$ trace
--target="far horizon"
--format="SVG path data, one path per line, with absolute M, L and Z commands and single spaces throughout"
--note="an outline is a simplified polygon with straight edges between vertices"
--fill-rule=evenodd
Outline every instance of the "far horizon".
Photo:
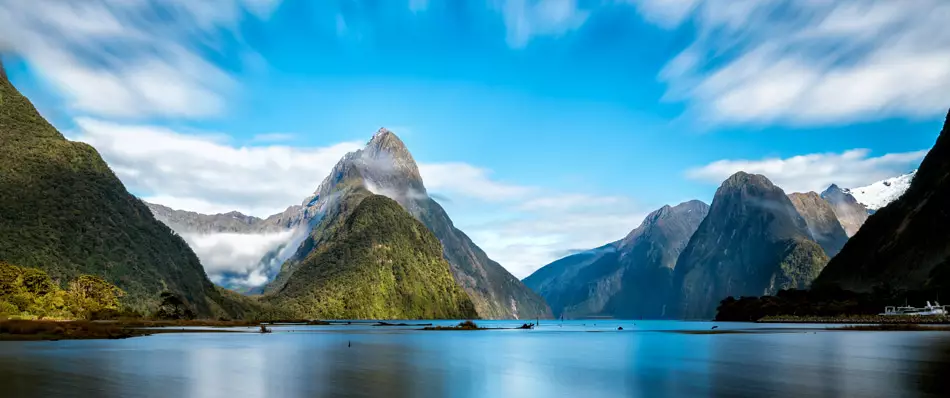
M 557 258 L 621 239 L 657 208 L 696 199 L 709 203 L 720 182 L 738 170 L 764 175 L 788 192 L 822 191 L 833 183 L 853 189 L 915 170 L 934 141 L 950 97 L 948 73 L 919 73 L 887 59 L 898 56 L 937 71 L 946 65 L 947 43 L 926 33 L 940 24 L 917 10 L 885 3 L 857 6 L 825 4 L 757 5 L 734 15 L 718 15 L 713 1 L 665 2 L 507 1 L 463 7 L 440 1 L 334 4 L 287 0 L 235 4 L 215 10 L 184 4 L 129 6 L 107 3 L 91 6 L 84 20 L 56 19 L 52 3 L 10 4 L 0 9 L 0 48 L 9 78 L 67 138 L 93 144 L 132 193 L 151 203 L 206 214 L 238 212 L 263 219 L 307 198 L 343 154 L 360 148 L 381 125 L 390 129 L 406 142 L 432 195 L 474 242 L 520 280 Z M 800 52 L 804 42 L 850 51 Z M 174 19 L 119 18 L 115 15 L 152 15 L 162 10 Z M 854 16 L 880 16 L 871 24 L 846 24 Z M 894 40 L 881 40 L 874 32 L 887 27 Z M 218 241 L 231 249 L 247 242 Z

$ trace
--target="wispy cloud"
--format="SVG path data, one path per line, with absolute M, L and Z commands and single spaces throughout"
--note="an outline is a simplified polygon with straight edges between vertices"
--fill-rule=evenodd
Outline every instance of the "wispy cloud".
M 950 31 L 944 26 L 950 15 L 950 3 L 940 0 L 886 1 L 882 0 L 810 1 L 786 0 L 700 0 L 691 20 L 696 30 L 695 40 L 668 64 L 660 77 L 669 84 L 667 99 L 687 101 L 697 116 L 707 121 L 727 123 L 806 125 L 833 124 L 898 117 L 920 118 L 941 115 L 950 101 Z M 648 20 L 656 19 L 648 10 L 672 4 L 662 0 L 638 0 Z
M 420 164 L 419 167 L 427 189 L 433 191 L 466 196 L 487 201 L 504 201 L 522 198 L 534 191 L 536 188 L 504 183 L 491 179 L 489 170 L 473 166 L 466 163 L 448 163 Z
M 813 191 L 820 192 L 832 184 L 837 184 L 845 188 L 861 186 L 910 171 L 918 165 L 928 151 L 924 150 L 913 152 L 887 154 L 876 157 L 869 157 L 871 151 L 864 149 L 857 149 L 839 153 L 810 154 L 785 158 L 769 158 L 758 160 L 721 160 L 687 171 L 686 175 L 692 179 L 718 184 L 736 172 L 741 171 L 764 175 L 788 193 Z
M 52 0 L 0 1 L 0 47 L 8 47 L 29 61 L 30 66 L 49 82 L 73 109 L 91 114 L 113 117 L 142 117 L 155 116 L 195 118 L 221 113 L 225 106 L 223 96 L 235 89 L 236 83 L 230 74 L 204 58 L 199 49 L 225 51 L 225 42 L 235 37 L 235 28 L 246 13 L 264 19 L 273 12 L 279 2 L 274 0 L 228 0 L 212 2 L 181 0 L 153 1 L 97 0 L 74 2 Z
M 318 148 L 298 148 L 278 145 L 245 147 L 233 145 L 219 135 L 209 134 L 202 135 L 186 134 L 162 127 L 120 124 L 89 118 L 78 118 L 76 122 L 78 129 L 70 134 L 71 139 L 87 142 L 95 147 L 127 186 L 133 191 L 151 201 L 175 208 L 210 213 L 221 213 L 234 210 L 258 216 L 267 216 L 282 210 L 308 196 L 345 153 L 362 147 L 363 141 L 345 142 Z
M 581 27 L 590 15 L 590 11 L 580 8 L 577 0 L 501 0 L 500 6 L 507 30 L 507 41 L 510 46 L 516 48 L 524 47 L 534 38 L 540 36 L 559 36 Z

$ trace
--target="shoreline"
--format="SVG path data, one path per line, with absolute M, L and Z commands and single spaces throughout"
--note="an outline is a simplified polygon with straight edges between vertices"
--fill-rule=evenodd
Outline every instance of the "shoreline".
M 754 322 L 757 323 L 790 324 L 844 324 L 867 325 L 950 325 L 950 317 L 944 316 L 893 316 L 871 315 L 850 315 L 848 316 L 825 317 L 815 316 L 773 316 L 765 317 Z

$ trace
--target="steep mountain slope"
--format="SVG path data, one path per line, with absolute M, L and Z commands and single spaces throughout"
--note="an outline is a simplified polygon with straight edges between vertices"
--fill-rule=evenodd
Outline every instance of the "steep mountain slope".
M 848 237 L 853 236 L 861 227 L 867 219 L 869 215 L 868 207 L 860 203 L 850 194 L 836 185 L 833 184 L 822 193 L 821 197 L 830 203 L 834 212 L 845 231 Z
M 899 198 L 909 187 L 918 170 L 915 170 L 910 173 L 876 182 L 866 186 L 856 188 L 846 189 L 845 192 L 851 195 L 860 203 L 864 205 L 873 212 L 885 206 Z
M 311 197 L 304 200 L 304 206 L 317 209 L 318 215 L 310 219 L 311 231 L 294 255 L 282 267 L 275 280 L 268 285 L 264 292 L 276 292 L 289 282 L 311 252 L 330 242 L 336 228 L 334 220 L 358 205 L 358 192 L 363 189 L 392 198 L 430 230 L 442 243 L 443 255 L 450 265 L 454 278 L 470 297 L 481 318 L 513 318 L 526 319 L 551 317 L 550 310 L 541 298 L 529 289 L 497 263 L 493 261 L 464 234 L 455 227 L 441 206 L 428 196 L 416 163 L 402 141 L 393 133 L 381 128 L 364 149 L 348 154 L 337 164 Z
M 350 194 L 351 199 L 362 198 L 352 211 L 334 220 L 333 238 L 302 261 L 286 284 L 268 299 L 291 312 L 297 317 L 344 319 L 463 319 L 477 317 L 474 306 L 466 294 L 456 283 L 442 254 L 441 244 L 427 228 L 391 199 L 359 189 Z
M 20 266 L 41 268 L 61 283 L 83 274 L 98 275 L 126 291 L 125 303 L 140 309 L 155 306 L 161 292 L 167 289 L 181 295 L 202 315 L 236 313 L 230 302 L 222 297 L 205 275 L 197 258 L 182 239 L 174 235 L 170 229 L 155 219 L 144 204 L 128 192 L 95 150 L 87 144 L 68 141 L 36 111 L 32 104 L 16 90 L 6 78 L 0 76 L 0 260 Z
M 692 237 L 678 259 L 674 273 L 674 289 L 678 296 L 675 300 L 675 316 L 687 319 L 712 318 L 719 302 L 728 296 L 757 296 L 774 293 L 780 289 L 809 286 L 828 260 L 823 250 L 811 237 L 806 223 L 784 192 L 763 176 L 739 172 L 727 179 L 716 192 L 709 213 Z
M 179 233 L 186 232 L 207 234 L 214 233 L 237 233 L 244 234 L 282 231 L 291 229 L 303 223 L 313 215 L 305 206 L 296 205 L 288 207 L 284 212 L 275 214 L 265 219 L 246 215 L 236 211 L 220 214 L 204 214 L 188 211 L 173 209 L 163 205 L 145 202 L 154 217 L 174 230 Z
M 947 290 L 950 286 L 950 207 L 950 127 L 950 114 L 934 146 L 925 158 L 906 192 L 900 198 L 877 211 L 845 246 L 816 280 L 816 287 L 836 285 L 844 289 L 860 292 L 869 291 L 876 287 L 887 287 L 906 290 Z
M 699 201 L 689 201 L 673 207 L 665 206 L 648 215 L 640 226 L 623 239 L 600 248 L 570 256 L 543 267 L 524 280 L 525 284 L 542 295 L 551 307 L 555 315 L 570 318 L 593 316 L 607 316 L 626 319 L 641 318 L 659 318 L 664 316 L 669 298 L 673 271 L 680 253 L 707 214 L 709 206 Z
M 809 231 L 814 240 L 821 245 L 830 258 L 837 254 L 848 240 L 848 236 L 839 221 L 830 203 L 814 192 L 808 193 L 794 193 L 789 195 L 790 200 L 796 209 L 806 222 Z

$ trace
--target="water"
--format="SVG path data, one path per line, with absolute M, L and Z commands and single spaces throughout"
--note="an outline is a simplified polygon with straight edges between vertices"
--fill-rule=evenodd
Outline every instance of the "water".
M 699 335 L 672 332 L 679 330 L 710 330 L 712 323 L 645 321 L 599 321 L 545 322 L 536 330 L 448 331 L 419 331 L 414 328 L 359 325 L 274 327 L 274 333 L 165 334 L 122 340 L 35 342 L 0 342 L 0 396 L 23 397 L 58 396 L 138 397 L 317 397 L 321 396 L 386 397 L 607 397 L 622 396 L 849 397 L 949 396 L 950 392 L 950 332 L 863 332 L 825 331 L 823 326 L 781 325 L 719 324 L 719 330 L 756 329 L 762 333 Z M 485 327 L 516 326 L 513 322 L 482 322 Z

